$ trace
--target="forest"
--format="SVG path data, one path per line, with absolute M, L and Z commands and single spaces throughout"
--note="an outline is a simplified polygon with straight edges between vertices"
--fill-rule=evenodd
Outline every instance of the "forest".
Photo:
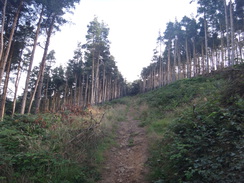
M 79 43 L 72 59 L 68 60 L 67 67 L 62 66 L 53 68 L 55 60 L 55 50 L 48 50 L 52 35 L 59 31 L 61 26 L 68 22 L 63 17 L 64 14 L 75 8 L 75 4 L 80 0 L 68 1 L 31 1 L 22 1 L 3 1 L 1 4 L 2 25 L 1 30 L 1 75 L 1 83 L 2 87 L 1 100 L 1 118 L 3 118 L 5 113 L 13 116 L 16 111 L 21 114 L 51 111 L 55 112 L 61 110 L 74 107 L 83 107 L 100 103 L 126 95 L 126 89 L 125 82 L 115 63 L 115 59 L 110 53 L 110 43 L 108 39 L 109 29 L 107 25 L 103 22 L 98 22 L 97 18 L 91 21 L 88 27 L 85 44 Z M 39 66 L 32 68 L 37 46 L 43 47 L 43 55 Z M 20 87 L 19 83 L 22 72 L 26 75 L 24 91 L 21 96 L 16 95 Z M 44 45 L 40 45 L 38 38 L 42 36 L 46 39 Z M 14 87 L 8 90 L 9 82 L 14 82 Z M 9 92 L 13 97 L 11 100 L 7 99 Z M 12 106 L 5 109 L 6 104 Z
M 140 78 L 130 83 L 125 80 L 116 64 L 116 57 L 110 54 L 109 25 L 95 17 L 87 26 L 86 43 L 78 43 L 71 59 L 67 60 L 66 66 L 53 67 L 56 61 L 55 50 L 50 50 L 49 46 L 53 36 L 68 20 L 64 19 L 65 14 L 73 11 L 80 0 L 0 0 L 1 25 L 0 46 L 0 130 L 0 182 L 96 182 L 101 180 L 101 165 L 104 161 L 104 152 L 116 143 L 116 131 L 119 127 L 120 122 L 131 118 L 129 111 L 132 110 L 135 119 L 141 121 L 140 126 L 148 129 L 148 139 L 156 137 L 149 148 L 150 153 L 147 164 L 150 170 L 147 180 L 155 183 L 172 182 L 241 182 L 243 178 L 243 127 L 244 115 L 243 102 L 244 92 L 243 75 L 244 53 L 244 0 L 188 0 L 197 3 L 197 17 L 190 17 L 184 16 L 181 20 L 169 21 L 164 31 L 159 33 L 155 45 L 154 53 L 150 65 L 142 69 Z M 35 66 L 36 47 L 41 47 L 43 51 L 39 66 Z M 43 44 L 40 39 L 45 39 Z

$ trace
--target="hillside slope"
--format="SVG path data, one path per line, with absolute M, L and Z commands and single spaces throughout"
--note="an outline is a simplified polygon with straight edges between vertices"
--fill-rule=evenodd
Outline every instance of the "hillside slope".
M 244 140 L 243 136 L 244 126 L 244 64 L 234 68 L 214 73 L 206 77 L 199 77 L 178 81 L 168 86 L 139 96 L 139 103 L 145 103 L 149 106 L 147 110 L 141 111 L 141 116 L 142 124 L 148 126 L 151 135 L 153 139 L 157 139 L 151 147 L 151 156 L 149 160 L 149 165 L 151 168 L 151 178 L 155 183 L 170 182 L 168 183 L 183 182 L 195 182 L 199 183 L 230 182 L 237 183 L 244 180 Z
M 110 181 L 111 175 L 118 182 L 129 182 L 180 183 L 241 183 L 244 178 L 244 97 L 244 64 L 210 75 L 181 80 L 159 89 L 132 97 L 127 97 L 115 100 L 100 106 L 89 107 L 85 111 L 77 108 L 56 113 L 49 113 L 34 115 L 17 115 L 13 118 L 6 118 L 0 124 L 0 182 L 22 183 L 49 182 L 67 182 L 71 183 L 80 182 L 89 183 Z M 148 169 L 150 173 L 146 176 Z

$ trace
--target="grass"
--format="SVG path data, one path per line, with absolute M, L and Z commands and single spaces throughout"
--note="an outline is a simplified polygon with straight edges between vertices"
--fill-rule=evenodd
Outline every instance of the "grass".
M 166 182 L 170 183 L 179 182 L 240 182 L 243 180 L 241 164 L 243 164 L 244 153 L 242 148 L 244 144 L 243 138 L 244 130 L 243 121 L 244 107 L 244 82 L 244 65 L 240 65 L 233 69 L 229 69 L 207 77 L 200 77 L 178 81 L 160 89 L 143 94 L 139 96 L 140 103 L 146 103 L 149 107 L 141 113 L 142 125 L 147 126 L 150 133 L 151 145 L 150 150 L 151 156 L 148 162 L 151 168 L 151 173 L 150 177 L 152 182 Z
M 0 178 L 1 182 L 21 183 L 36 182 L 84 182 L 91 183 L 97 181 L 100 177 L 100 165 L 103 161 L 103 152 L 114 143 L 114 130 L 116 126 L 114 122 L 116 116 L 110 115 L 111 120 L 105 113 L 104 117 L 105 108 L 93 107 L 90 112 L 81 115 L 77 115 L 66 111 L 63 113 L 51 114 L 29 115 L 27 116 L 17 115 L 14 119 L 6 117 L 0 125 Z M 111 114 L 111 107 L 106 113 Z

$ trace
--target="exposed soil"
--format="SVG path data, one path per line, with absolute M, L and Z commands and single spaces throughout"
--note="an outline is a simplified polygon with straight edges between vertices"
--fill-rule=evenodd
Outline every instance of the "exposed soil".
M 116 141 L 117 145 L 109 150 L 106 155 L 106 159 L 102 174 L 102 180 L 98 183 L 149 183 L 146 180 L 146 175 L 148 170 L 145 164 L 148 158 L 148 154 L 147 149 L 148 149 L 148 145 L 145 128 L 137 126 L 139 125 L 139 120 L 134 120 L 131 112 L 129 112 L 127 116 L 127 121 L 119 122 L 118 125 L 117 136 Z

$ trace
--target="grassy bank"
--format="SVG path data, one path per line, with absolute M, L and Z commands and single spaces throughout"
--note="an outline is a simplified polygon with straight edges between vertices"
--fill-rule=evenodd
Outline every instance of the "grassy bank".
M 65 182 L 66 183 L 83 182 L 90 183 L 95 182 L 100 179 L 100 175 L 101 165 L 104 160 L 103 154 L 105 150 L 114 144 L 114 131 L 116 128 L 116 121 L 120 121 L 123 116 L 123 112 L 120 112 L 120 116 L 116 113 L 122 105 L 117 105 L 117 109 L 111 106 L 101 107 L 94 107 L 74 114 L 70 111 L 64 111 L 56 114 L 24 115 L 18 115 L 13 118 L 7 117 L 0 124 L 0 182 L 22 183 L 37 182 L 44 183 L 48 182 L 57 183 Z
M 178 81 L 172 84 L 157 90 L 144 94 L 140 95 L 139 104 L 146 103 L 148 108 L 141 112 L 142 125 L 147 125 L 152 139 L 156 139 L 151 147 L 151 156 L 149 162 L 151 169 L 151 180 L 156 183 L 160 183 L 167 182 L 171 183 L 182 182 L 204 182 L 208 183 L 215 182 L 240 182 L 244 179 L 243 175 L 244 153 L 243 129 L 244 113 L 244 66 L 242 65 L 231 69 L 227 69 L 222 72 L 213 74 L 207 77 L 200 77 Z

